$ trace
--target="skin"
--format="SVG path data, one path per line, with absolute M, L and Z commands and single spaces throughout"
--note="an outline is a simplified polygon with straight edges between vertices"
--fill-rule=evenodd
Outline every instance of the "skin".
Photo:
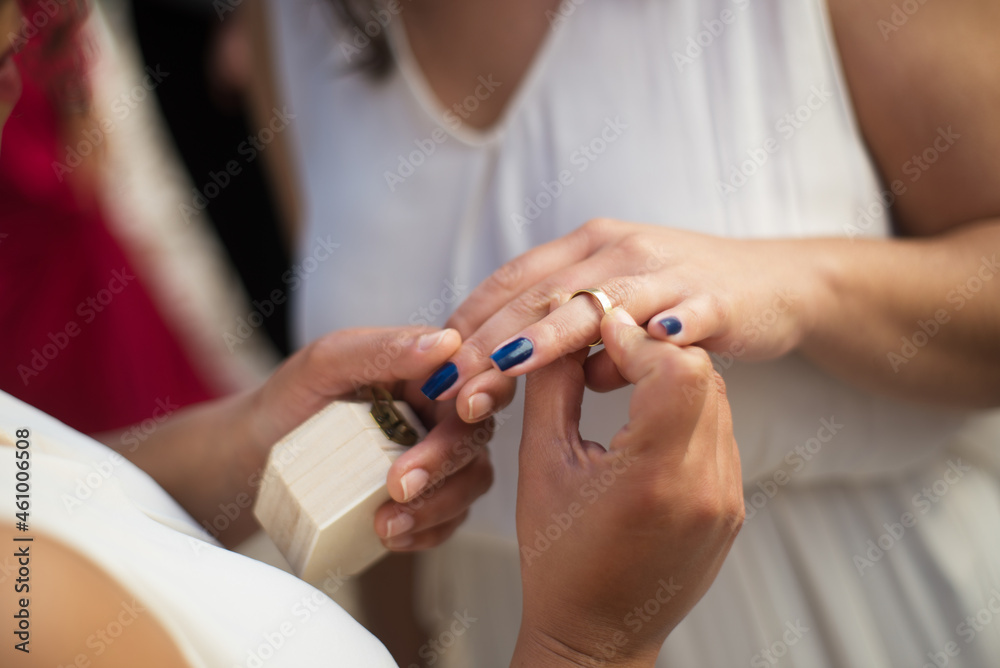
M 465 343 L 454 358 L 460 378 L 440 399 L 455 400 L 463 420 L 478 421 L 507 403 L 515 377 L 536 371 L 597 338 L 600 312 L 589 298 L 566 301 L 580 287 L 600 287 L 659 339 L 761 361 L 797 351 L 832 375 L 869 391 L 921 403 L 972 408 L 1000 405 L 1000 308 L 1000 281 L 982 279 L 983 261 L 1000 250 L 1000 86 L 994 63 L 1000 62 L 1000 6 L 988 0 L 924 3 L 900 30 L 883 37 L 877 22 L 890 18 L 895 0 L 828 0 L 833 30 L 858 122 L 885 188 L 898 179 L 907 187 L 890 212 L 897 236 L 887 240 L 793 239 L 739 241 L 614 220 L 594 220 L 570 235 L 533 250 L 498 270 L 463 303 L 448 324 L 462 333 Z M 545 37 L 549 12 L 559 3 L 427 0 L 405 4 L 403 19 L 413 54 L 443 108 L 459 102 L 478 73 L 497 72 L 506 83 L 465 121 L 479 130 L 496 124 Z M 626 382 L 605 351 L 584 363 L 588 386 L 604 392 Z M 488 357 L 507 341 L 527 336 L 536 348 L 529 360 L 501 374 Z M 915 181 L 905 169 L 949 126 L 962 137 Z M 918 353 L 902 363 L 888 356 L 943 309 L 948 320 Z M 792 293 L 791 303 L 770 327 L 758 326 L 778 295 Z M 954 291 L 978 277 L 982 288 L 958 308 Z M 659 322 L 670 315 L 682 321 L 682 331 L 670 337 Z
M 605 501 L 568 527 L 548 558 L 530 558 L 523 570 L 524 620 L 511 666 L 549 667 L 603 665 L 649 668 L 667 634 L 702 596 L 717 573 L 744 519 L 740 467 L 724 385 L 703 351 L 653 340 L 621 309 L 605 317 L 602 327 L 609 355 L 621 377 L 637 384 L 628 421 L 607 449 L 581 439 L 578 428 L 584 381 L 582 351 L 531 375 L 521 451 L 522 478 L 517 503 L 519 540 L 529 544 L 550 526 L 553 515 L 578 503 L 580 485 L 595 476 L 614 475 L 619 483 L 602 489 Z M 271 445 L 331 401 L 355 397 L 358 379 L 388 387 L 412 405 L 432 429 L 426 439 L 399 458 L 387 481 L 394 501 L 379 509 L 375 528 L 393 550 L 413 550 L 440 544 L 464 520 L 468 507 L 493 481 L 484 437 L 460 420 L 453 404 L 423 401 L 414 382 L 457 352 L 462 340 L 455 329 L 406 328 L 335 331 L 294 354 L 257 390 L 179 411 L 126 456 L 149 474 L 199 522 L 209 524 L 220 506 L 245 493 L 252 498 Z M 49 585 L 31 593 L 35 638 L 44 638 L 41 650 L 17 659 L 20 665 L 52 665 L 74 662 L 93 629 L 92 619 L 114 618 L 130 594 L 92 562 L 52 537 L 36 533 L 34 564 Z M 153 614 L 141 615 L 109 650 L 90 660 L 93 666 L 187 666 L 170 635 Z M 630 607 L 647 602 L 651 586 L 666 577 L 676 589 L 671 605 L 607 654 L 604 641 L 617 642 Z M 411 502 L 422 490 L 401 476 L 416 469 L 447 470 L 447 478 L 419 503 Z M 231 545 L 257 529 L 248 512 L 240 514 L 220 538 Z M 12 0 L 0 0 L 0 34 L 14 30 L 20 15 Z M 653 409 L 665 398 L 679 399 L 683 390 L 687 399 L 669 414 Z M 458 461 L 453 443 L 473 443 Z M 120 435 L 104 435 L 110 446 L 126 444 Z M 2 534 L 9 539 L 15 530 L 4 522 Z M 10 112 L 0 108 L 0 129 Z M 408 521 L 405 531 L 397 531 L 402 517 Z M 388 352 L 391 364 L 379 364 Z
M 3 30 L 2 35 L 16 34 L 21 15 L 18 5 L 14 0 L 2 0 L 0 3 L 0 26 Z M 0 127 L 5 124 L 13 108 L 13 104 L 5 101 L 0 101 Z M 12 51 L 9 43 L 0 42 L 0 62 L 7 58 Z M 0 133 L 0 138 L 2 138 L 2 133 Z
M 891 212 L 899 236 L 888 240 L 830 239 L 733 240 L 614 220 L 594 220 L 567 236 L 537 248 L 502 267 L 465 301 L 449 322 L 466 338 L 454 360 L 460 371 L 459 381 L 439 398 L 456 399 L 464 419 L 477 420 L 492 412 L 509 391 L 509 379 L 537 369 L 597 338 L 599 311 L 589 299 L 566 300 L 579 287 L 598 287 L 647 326 L 652 336 L 717 352 L 741 351 L 742 360 L 772 359 L 796 350 L 836 377 L 877 393 L 925 403 L 970 408 L 1000 405 L 1000 349 L 995 344 L 1000 327 L 1000 285 L 984 262 L 1000 249 L 1000 127 L 1000 79 L 989 65 L 1000 59 L 1000 46 L 993 37 L 1000 26 L 1000 7 L 988 1 L 964 0 L 944 6 L 928 3 L 885 40 L 876 25 L 892 13 L 892 1 L 829 0 L 834 31 L 861 128 L 885 185 L 899 179 L 908 187 Z M 415 3 L 405 16 L 414 52 L 431 84 L 446 105 L 471 72 L 495 69 L 499 53 L 467 51 L 459 38 L 442 33 L 438 42 L 422 32 L 436 29 L 420 15 L 447 16 L 454 2 Z M 925 322 L 943 310 L 949 319 L 917 354 L 901 364 L 888 357 Z M 915 181 L 905 170 L 948 126 L 962 137 Z M 488 357 L 507 341 L 528 337 L 536 347 L 529 360 L 501 374 Z M 604 391 L 623 384 L 602 352 L 587 363 L 588 383 Z M 781 293 L 794 296 L 775 324 L 760 331 L 760 320 Z M 672 337 L 657 323 L 669 315 L 681 319 L 682 331 Z M 487 125 L 496 114 L 485 113 L 469 122 Z M 534 52 L 539 44 L 520 46 Z

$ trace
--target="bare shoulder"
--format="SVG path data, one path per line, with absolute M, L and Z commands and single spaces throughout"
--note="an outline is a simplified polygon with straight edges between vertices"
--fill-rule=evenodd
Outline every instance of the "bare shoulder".
M 863 134 L 887 186 L 898 180 L 897 222 L 904 233 L 922 235 L 937 233 L 970 222 L 1000 216 L 1000 3 L 993 0 L 828 0 L 836 40 Z

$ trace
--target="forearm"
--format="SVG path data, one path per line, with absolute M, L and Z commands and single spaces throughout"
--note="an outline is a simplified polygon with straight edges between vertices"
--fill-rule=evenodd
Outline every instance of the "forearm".
M 833 375 L 873 391 L 922 402 L 968 407 L 1000 405 L 1000 278 L 993 280 L 1000 271 L 1000 221 L 992 220 L 931 238 L 878 240 L 802 240 L 801 253 L 807 268 L 817 270 L 819 291 L 807 306 L 807 315 L 799 351 Z
M 253 411 L 254 394 L 246 393 L 186 408 L 159 425 L 147 438 L 128 447 L 118 434 L 105 434 L 100 439 L 146 472 L 186 509 L 198 523 L 209 528 L 225 545 L 234 545 L 254 531 L 256 525 L 250 513 L 250 502 L 256 493 L 267 452 L 266 444 L 249 442 L 254 440 L 249 417 Z

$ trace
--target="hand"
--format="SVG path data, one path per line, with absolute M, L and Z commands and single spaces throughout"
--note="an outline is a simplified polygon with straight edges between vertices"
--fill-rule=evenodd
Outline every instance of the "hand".
M 570 352 L 581 349 L 598 338 L 600 309 L 590 297 L 568 298 L 579 288 L 602 288 L 615 306 L 624 307 L 639 323 L 647 323 L 650 336 L 682 346 L 694 345 L 749 361 L 781 356 L 797 346 L 811 319 L 811 295 L 821 289 L 815 260 L 802 246 L 806 241 L 734 240 L 646 225 L 604 220 L 590 222 L 573 233 L 532 250 L 500 268 L 468 297 L 449 321 L 466 339 L 452 361 L 458 368 L 457 380 L 435 397 L 445 399 L 455 398 L 464 420 L 482 419 L 509 390 L 504 376 L 518 376 L 540 368 Z M 603 351 L 587 362 L 587 385 L 602 392 L 625 384 Z M 503 347 L 519 340 L 518 351 L 502 357 Z
M 354 398 L 362 387 L 376 383 L 395 390 L 395 394 L 412 405 L 430 431 L 425 439 L 399 457 L 390 468 L 387 485 L 393 499 L 376 512 L 375 527 L 387 548 L 406 551 L 428 548 L 444 542 L 464 520 L 471 503 L 489 489 L 493 475 L 486 445 L 493 431 L 489 423 L 467 424 L 460 419 L 452 403 L 433 403 L 420 394 L 414 380 L 426 376 L 458 349 L 461 339 L 456 330 L 434 330 L 424 327 L 339 331 L 323 337 L 289 359 L 256 394 L 253 412 L 255 433 L 264 453 L 279 439 L 334 399 Z
M 558 360 L 528 376 L 524 428 L 520 451 L 517 508 L 517 532 L 521 558 L 524 610 L 514 665 L 550 666 L 571 665 L 651 666 L 666 636 L 706 591 L 720 567 L 744 519 L 740 464 L 723 383 L 703 350 L 653 340 L 620 308 L 602 320 L 601 330 L 609 357 L 625 379 L 635 384 L 627 424 L 615 435 L 607 451 L 595 443 L 581 440 L 578 428 L 584 380 L 581 352 Z

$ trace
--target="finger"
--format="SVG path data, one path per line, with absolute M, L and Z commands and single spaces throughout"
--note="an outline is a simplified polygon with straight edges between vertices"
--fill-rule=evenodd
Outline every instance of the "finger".
M 603 306 L 594 298 L 586 294 L 573 295 L 574 290 L 567 287 L 552 288 L 557 307 L 498 344 L 490 354 L 490 363 L 509 376 L 518 376 L 541 367 L 561 356 L 590 345 L 600 338 L 600 324 L 604 314 Z M 609 252 L 607 256 L 599 255 L 552 278 L 557 286 L 576 286 L 596 283 L 614 305 L 624 308 L 638 320 L 643 321 L 665 305 L 674 305 L 680 298 L 677 286 L 651 280 L 646 276 L 620 276 L 599 281 L 596 277 L 605 276 L 616 270 L 611 263 L 615 255 Z M 464 342 L 456 358 L 464 358 L 466 351 L 483 349 L 485 340 L 502 332 L 500 328 L 514 325 L 517 320 L 507 315 L 508 310 L 519 311 L 516 304 L 505 309 Z
M 401 380 L 420 378 L 454 353 L 462 341 L 456 330 L 437 330 L 426 327 L 342 330 L 322 337 L 288 359 L 257 392 L 256 400 L 262 409 L 252 413 L 253 430 L 261 442 L 272 443 L 336 399 L 356 397 L 369 385 L 378 384 L 390 386 Z
M 586 353 L 581 351 L 576 354 L 564 357 L 541 369 L 529 374 L 525 390 L 525 411 L 519 455 L 520 468 L 547 470 L 556 467 L 581 444 L 579 429 L 580 410 L 584 388 L 583 360 Z
M 384 545 L 392 551 L 401 552 L 409 552 L 423 550 L 435 547 L 449 539 L 465 520 L 468 515 L 468 509 L 459 516 L 447 522 L 414 534 L 406 534 L 382 541 Z
M 502 266 L 480 284 L 449 318 L 446 326 L 456 328 L 464 336 L 470 336 L 495 314 L 516 298 L 557 271 L 580 262 L 595 252 L 608 238 L 614 223 L 594 221 L 565 236 L 534 248 Z
M 300 379 L 308 379 L 313 391 L 332 397 L 340 396 L 356 390 L 359 386 L 380 383 L 390 384 L 398 381 L 421 378 L 454 354 L 461 344 L 461 337 L 455 329 L 437 330 L 425 327 L 389 328 L 344 330 L 327 335 L 312 343 L 302 354 L 294 356 L 288 364 Z
M 584 364 L 584 369 L 587 388 L 597 392 L 609 392 L 630 384 L 621 374 L 606 350 L 601 350 L 589 356 Z
M 451 477 L 440 487 L 428 487 L 412 501 L 406 504 L 390 501 L 384 504 L 376 511 L 375 520 L 376 531 L 381 538 L 390 538 L 409 533 L 416 533 L 449 521 L 460 515 L 470 507 L 472 503 L 490 489 L 493 481 L 493 469 L 487 451 L 483 450 L 472 463 Z
M 448 363 L 444 365 L 430 377 L 421 389 L 428 398 L 447 400 L 457 395 L 462 385 L 475 376 L 494 367 L 491 357 L 498 345 L 515 332 L 540 320 L 552 311 L 554 306 L 564 303 L 572 292 L 566 286 L 597 282 L 613 272 L 613 258 L 606 254 L 592 257 L 548 276 L 541 282 L 533 285 L 506 304 L 502 304 L 482 326 L 475 331 Z M 515 358 L 521 361 L 530 357 L 533 349 L 530 341 L 520 337 L 518 350 L 507 350 L 504 367 L 510 366 Z M 584 323 L 596 329 L 599 320 L 592 312 L 584 319 Z M 567 348 L 560 354 L 565 354 L 582 346 Z M 521 367 L 518 374 L 525 373 L 528 367 Z M 540 368 L 536 363 L 529 368 Z
M 652 316 L 649 321 L 648 332 L 655 338 L 669 341 L 679 346 L 686 346 L 700 343 L 721 335 L 725 324 L 725 313 L 714 296 L 705 294 L 693 297 Z
M 462 419 L 467 422 L 472 423 L 480 421 L 506 407 L 513 399 L 517 385 L 516 379 L 504 376 L 501 372 L 491 369 L 475 376 L 461 388 L 456 398 L 456 406 Z
M 440 487 L 448 478 L 472 463 L 482 452 L 492 435 L 492 424 L 489 420 L 471 426 L 465 423 L 452 411 L 448 417 L 434 427 L 422 441 L 399 456 L 391 466 L 387 476 L 387 486 L 391 497 L 398 502 L 405 503 L 415 498 L 429 487 Z
M 707 354 L 699 348 L 682 348 L 653 339 L 622 309 L 615 309 L 602 320 L 602 331 L 607 352 L 624 378 L 636 386 L 630 401 L 629 424 L 615 436 L 611 448 L 628 447 L 637 449 L 662 448 L 666 443 L 681 453 L 686 452 L 701 415 L 709 389 L 708 374 L 713 372 Z

